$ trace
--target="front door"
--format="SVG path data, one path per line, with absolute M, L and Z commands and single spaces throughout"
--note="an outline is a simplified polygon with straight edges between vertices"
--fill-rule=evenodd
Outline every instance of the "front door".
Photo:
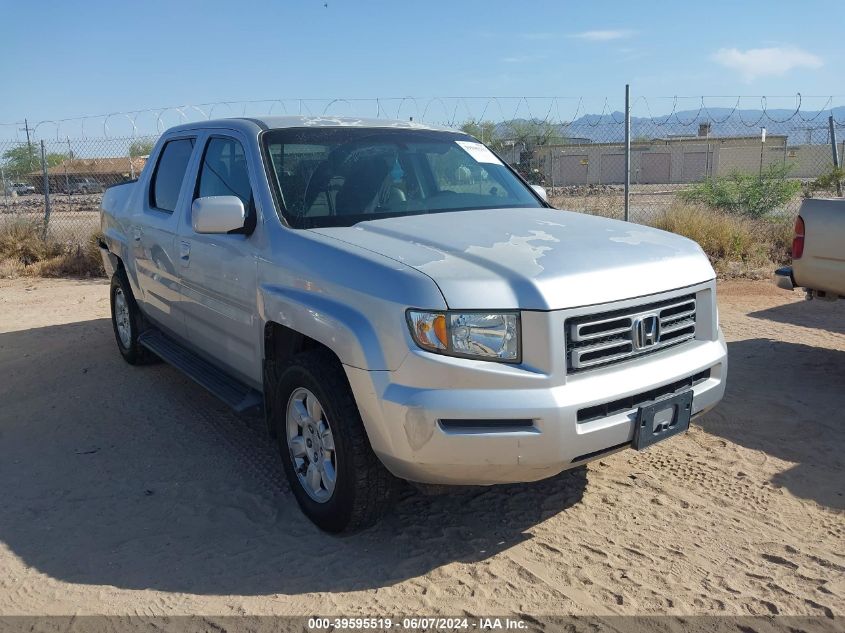
M 257 313 L 257 288 L 256 211 L 244 145 L 234 132 L 209 136 L 204 142 L 192 198 L 226 195 L 240 197 L 247 213 L 244 228 L 228 234 L 198 234 L 193 231 L 189 209 L 182 223 L 177 241 L 180 252 L 179 270 L 182 282 L 183 307 L 188 340 L 197 351 L 253 387 L 260 388 L 262 383 L 260 350 L 262 333 Z

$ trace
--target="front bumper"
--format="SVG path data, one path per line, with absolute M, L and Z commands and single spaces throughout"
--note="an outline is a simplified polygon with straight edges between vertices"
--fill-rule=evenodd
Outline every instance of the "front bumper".
M 516 369 L 494 364 L 483 385 L 463 379 L 468 361 L 416 352 L 397 372 L 373 371 L 345 367 L 374 451 L 390 471 L 398 477 L 423 483 L 476 485 L 540 480 L 629 445 L 633 439 L 636 408 L 589 421 L 578 422 L 578 410 L 641 394 L 709 369 L 710 377 L 694 386 L 693 415 L 699 415 L 716 405 L 723 397 L 727 370 L 727 349 L 721 330 L 717 340 L 698 340 L 642 359 L 568 377 L 564 384 L 549 384 L 548 376 L 516 377 Z M 495 420 L 503 424 L 481 428 L 457 428 L 444 426 L 443 420 Z M 407 381 L 417 383 L 430 372 L 438 372 L 446 384 L 451 373 L 454 377 L 448 387 L 408 386 Z

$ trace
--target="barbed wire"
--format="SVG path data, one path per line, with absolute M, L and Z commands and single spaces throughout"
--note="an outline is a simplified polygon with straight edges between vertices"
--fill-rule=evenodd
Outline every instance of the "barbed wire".
M 524 118 L 566 126 L 576 124 L 594 128 L 604 124 L 624 124 L 623 107 L 612 107 L 618 101 L 609 97 L 519 96 L 438 96 L 432 97 L 396 96 L 387 97 L 289 98 L 220 101 L 166 106 L 82 116 L 46 119 L 28 124 L 31 138 L 67 138 L 71 133 L 84 139 L 97 130 L 95 137 L 110 138 L 159 134 L 175 122 L 184 123 L 223 116 L 272 115 L 339 116 L 373 116 L 377 118 L 412 118 L 418 121 L 452 126 L 468 121 L 496 120 L 497 124 Z M 798 93 L 787 96 L 707 96 L 635 97 L 634 107 L 645 107 L 645 119 L 658 128 L 670 125 L 693 126 L 703 118 L 718 125 L 733 121 L 747 128 L 759 127 L 763 122 L 782 124 L 797 119 L 804 123 L 815 121 L 826 114 L 835 116 L 835 100 L 845 103 L 845 97 L 832 95 L 806 97 Z M 0 123 L 0 138 L 19 141 L 24 133 L 24 121 Z M 788 115 L 780 115 L 770 103 L 782 99 L 795 99 Z M 714 115 L 714 106 L 707 103 L 720 99 L 732 99 L 734 104 L 723 114 Z M 668 115 L 655 114 L 654 101 L 671 100 Z M 803 103 L 816 99 L 825 101 L 820 109 L 806 109 Z M 508 102 L 514 105 L 509 117 L 505 109 Z M 683 101 L 692 101 L 691 107 L 681 110 Z M 835 119 L 837 125 L 845 124 L 845 117 Z M 590 112 L 589 102 L 601 107 Z M 749 101 L 759 101 L 758 107 L 751 108 Z M 747 118 L 752 109 L 755 114 Z
M 40 223 L 45 235 L 68 244 L 83 244 L 99 226 L 98 207 L 104 188 L 135 179 L 145 170 L 158 136 L 174 123 L 206 120 L 218 117 L 302 114 L 311 117 L 350 116 L 401 119 L 449 125 L 474 124 L 472 131 L 529 182 L 544 186 L 557 207 L 620 218 L 625 214 L 625 180 L 629 180 L 628 207 L 631 220 L 644 223 L 698 199 L 714 186 L 730 181 L 729 192 L 740 186 L 754 186 L 768 194 L 741 197 L 767 204 L 766 215 L 786 222 L 796 214 L 804 195 L 834 195 L 838 190 L 833 154 L 845 157 L 845 97 L 813 97 L 797 94 L 784 97 L 714 96 L 635 97 L 630 104 L 632 146 L 626 171 L 624 136 L 626 117 L 621 97 L 586 97 L 476 96 L 279 99 L 201 103 L 31 122 L 0 124 L 0 223 L 21 220 Z M 490 185 L 482 168 L 444 170 L 442 175 L 449 188 L 462 191 Z M 304 173 L 316 166 L 315 156 L 310 152 L 300 157 Z M 837 115 L 832 135 L 827 117 Z M 16 139 L 3 139 L 3 129 Z

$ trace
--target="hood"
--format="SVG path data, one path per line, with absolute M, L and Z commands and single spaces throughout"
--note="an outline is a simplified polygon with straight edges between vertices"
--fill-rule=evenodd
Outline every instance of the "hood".
M 420 271 L 435 280 L 451 309 L 512 309 L 551 310 L 601 303 L 647 295 L 704 282 L 716 277 L 709 261 L 695 242 L 674 234 L 635 224 L 583 214 L 544 208 L 465 211 L 409 216 L 361 222 L 353 226 L 318 228 L 312 231 L 370 250 L 399 261 Z

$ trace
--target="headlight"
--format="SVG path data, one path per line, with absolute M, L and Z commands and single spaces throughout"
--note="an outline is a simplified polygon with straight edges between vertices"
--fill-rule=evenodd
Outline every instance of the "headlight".
M 413 338 L 420 347 L 428 351 L 454 356 L 509 362 L 518 362 L 520 358 L 520 321 L 518 312 L 487 313 L 483 312 L 433 312 L 408 310 L 407 317 L 410 330 Z

